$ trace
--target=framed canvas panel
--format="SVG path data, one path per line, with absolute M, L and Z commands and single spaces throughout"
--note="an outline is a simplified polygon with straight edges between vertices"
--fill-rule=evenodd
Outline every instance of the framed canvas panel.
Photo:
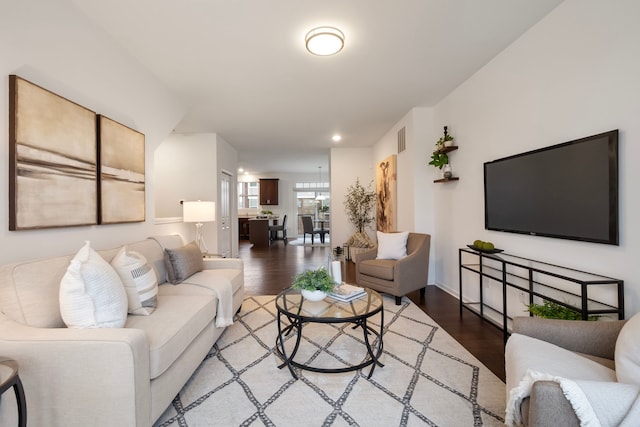
M 96 138 L 96 113 L 15 75 L 9 75 L 9 230 L 18 230 L 85 225 L 97 224 L 97 161 Z
M 98 120 L 100 179 L 100 224 L 107 224 L 133 222 L 140 222 L 145 220 L 145 135 L 104 116 L 99 115 Z
M 376 224 L 378 231 L 387 232 L 396 231 L 397 219 L 397 188 L 396 155 L 392 155 L 379 162 L 376 166 L 376 184 L 377 206 Z

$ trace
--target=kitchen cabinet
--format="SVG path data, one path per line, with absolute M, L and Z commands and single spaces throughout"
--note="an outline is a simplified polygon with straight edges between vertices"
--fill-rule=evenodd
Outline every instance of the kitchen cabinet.
M 259 204 L 263 206 L 266 205 L 279 205 L 278 196 L 278 189 L 279 179 L 259 179 L 260 186 L 259 191 Z

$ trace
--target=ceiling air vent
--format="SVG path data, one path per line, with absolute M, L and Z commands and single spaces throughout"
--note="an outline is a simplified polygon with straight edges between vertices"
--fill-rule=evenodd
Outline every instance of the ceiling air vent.
M 397 141 L 397 146 L 398 154 L 406 150 L 406 136 L 405 138 L 406 131 L 406 127 L 402 127 L 398 132 Z

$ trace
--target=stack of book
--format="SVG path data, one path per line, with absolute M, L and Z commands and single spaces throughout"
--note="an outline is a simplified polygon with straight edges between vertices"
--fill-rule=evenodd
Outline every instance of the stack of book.
M 344 283 L 339 286 L 335 287 L 333 291 L 327 295 L 337 300 L 347 302 L 357 298 L 365 294 L 366 293 L 365 289 L 360 287 Z

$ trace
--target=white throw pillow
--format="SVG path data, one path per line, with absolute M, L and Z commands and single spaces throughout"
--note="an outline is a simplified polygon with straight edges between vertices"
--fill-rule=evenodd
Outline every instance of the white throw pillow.
M 91 248 L 88 240 L 71 261 L 67 270 L 61 281 L 59 295 L 61 316 L 66 325 L 71 328 L 123 327 L 127 318 L 127 296 L 122 281 L 114 269 L 96 252 Z
M 377 238 L 378 244 L 377 259 L 388 259 L 397 260 L 407 256 L 407 241 L 409 232 L 385 233 L 377 231 Z
M 152 313 L 157 306 L 158 283 L 156 275 L 153 269 L 147 262 L 146 258 L 140 253 L 133 251 L 128 252 L 126 246 L 123 246 L 115 256 L 111 262 L 111 264 L 118 274 L 124 285 L 128 300 L 128 311 L 130 314 L 143 315 L 148 315 Z
M 619 382 L 640 386 L 640 312 L 628 320 L 622 328 L 616 342 L 615 351 L 615 361 L 616 375 Z

